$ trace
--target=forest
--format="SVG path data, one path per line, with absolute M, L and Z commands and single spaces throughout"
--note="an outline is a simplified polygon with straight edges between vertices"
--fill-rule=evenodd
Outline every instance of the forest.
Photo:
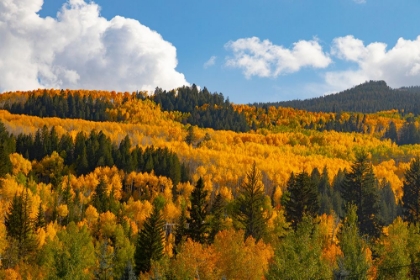
M 413 97 L 411 104 L 420 96 L 416 88 L 389 89 L 384 82 L 369 82 L 334 96 L 343 107 L 318 107 L 292 108 L 285 104 L 233 104 L 220 93 L 210 93 L 207 88 L 199 89 L 194 85 L 166 91 L 156 87 L 155 93 L 42 89 L 24 92 L 7 92 L 0 95 L 0 208 L 3 214 L 0 224 L 0 279 L 420 279 L 420 117 L 415 107 L 397 104 L 392 108 L 386 101 L 406 94 Z M 344 107 L 349 95 L 362 93 L 366 96 L 365 108 Z M 376 103 L 369 96 L 380 96 L 385 103 Z

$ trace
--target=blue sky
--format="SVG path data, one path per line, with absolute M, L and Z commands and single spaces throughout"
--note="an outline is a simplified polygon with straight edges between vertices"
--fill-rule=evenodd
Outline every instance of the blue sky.
M 80 0 L 22 0 L 22 7 L 10 0 L 0 5 L 0 38 L 5 38 L 0 50 L 0 91 L 46 87 L 85 88 L 129 91 L 150 90 L 157 86 L 168 89 L 182 85 L 195 83 L 201 87 L 205 86 L 212 92 L 221 92 L 235 103 L 261 102 L 308 98 L 343 90 L 368 80 L 385 80 L 392 87 L 420 85 L 420 18 L 420 1 L 414 0 L 401 1 L 389 0 L 277 0 L 181 1 L 155 0 L 151 1 L 135 0 L 98 0 L 90 3 Z

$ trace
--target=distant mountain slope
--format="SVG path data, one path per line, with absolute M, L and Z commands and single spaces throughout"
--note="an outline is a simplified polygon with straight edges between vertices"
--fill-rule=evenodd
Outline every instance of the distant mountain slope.
M 416 114 L 420 114 L 420 87 L 406 87 L 398 89 L 392 89 L 383 81 L 370 81 L 339 93 L 328 95 L 321 97 L 304 100 L 296 100 L 272 103 L 259 103 L 254 105 L 261 107 L 266 106 L 275 106 L 290 107 L 315 112 L 341 112 L 339 111 L 353 112 L 372 113 L 394 109 L 402 110 L 406 113 L 410 112 Z

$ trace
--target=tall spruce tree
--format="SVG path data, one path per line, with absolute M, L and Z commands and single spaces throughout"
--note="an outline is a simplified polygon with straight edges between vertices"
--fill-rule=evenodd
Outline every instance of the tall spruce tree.
M 403 184 L 403 195 L 402 199 L 403 205 L 403 217 L 404 221 L 411 223 L 416 224 L 420 221 L 420 158 L 418 155 L 411 163 L 409 169 L 404 173 L 405 178 Z
M 234 217 L 245 230 L 245 234 L 244 238 L 246 239 L 251 236 L 258 241 L 265 236 L 267 229 L 267 223 L 268 218 L 264 214 L 265 199 L 264 186 L 261 180 L 261 174 L 257 169 L 255 161 L 251 169 L 246 175 L 246 179 L 243 184 L 238 197 L 237 197 L 236 201 Z
M 144 223 L 143 228 L 139 233 L 137 241 L 134 259 L 135 261 L 135 271 L 137 276 L 141 273 L 148 272 L 151 268 L 151 260 L 158 261 L 163 257 L 164 243 L 164 233 L 163 229 L 164 225 L 164 221 L 161 214 L 161 210 L 155 202 L 154 204 L 154 208 L 152 213 L 150 217 L 148 217 Z
M 356 159 L 351 168 L 351 171 L 345 174 L 345 178 L 341 186 L 341 194 L 347 205 L 354 204 L 357 208 L 357 214 L 360 232 L 363 235 L 368 234 L 366 235 L 378 237 L 381 230 L 381 222 L 379 219 L 379 213 L 380 209 L 379 204 L 379 190 L 377 186 L 375 175 L 374 176 L 372 165 L 368 158 L 368 154 L 366 152 L 357 153 Z
M 285 217 L 287 221 L 291 223 L 292 228 L 296 230 L 298 225 L 302 220 L 304 216 L 315 217 L 319 210 L 320 206 L 318 194 L 317 187 L 307 172 L 302 172 L 295 176 L 294 176 L 293 172 L 288 182 L 287 186 L 287 190 L 285 202 Z
M 191 194 L 191 207 L 188 208 L 190 215 L 189 219 L 187 217 L 188 228 L 186 232 L 187 236 L 191 238 L 194 241 L 202 243 L 206 243 L 206 235 L 208 230 L 208 226 L 205 221 L 208 214 L 207 211 L 207 203 L 206 199 L 208 194 L 208 191 L 204 189 L 204 180 L 200 177 L 194 189 Z
M 6 214 L 4 223 L 6 228 L 7 235 L 10 241 L 9 251 L 6 258 L 6 262 L 8 266 L 13 266 L 14 263 L 26 257 L 36 249 L 36 239 L 34 233 L 33 221 L 30 217 L 31 211 L 31 207 L 27 188 L 21 195 L 15 194 L 13 199 Z

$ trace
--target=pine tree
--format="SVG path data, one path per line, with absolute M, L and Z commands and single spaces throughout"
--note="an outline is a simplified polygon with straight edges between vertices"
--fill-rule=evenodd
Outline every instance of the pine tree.
M 143 228 L 139 233 L 134 257 L 135 261 L 135 267 L 136 275 L 149 271 L 151 267 L 151 260 L 158 261 L 163 257 L 164 241 L 164 234 L 163 229 L 164 225 L 164 221 L 159 209 L 156 204 L 152 213 L 150 217 L 148 217 L 144 223 Z
M 11 172 L 12 170 L 12 164 L 10 160 L 9 153 L 5 147 L 3 143 L 1 143 L 0 146 L 0 177 L 4 177 L 6 174 Z
M 191 217 L 187 218 L 188 228 L 186 232 L 188 237 L 190 237 L 193 241 L 202 243 L 206 243 L 206 234 L 208 229 L 208 225 L 205 222 L 208 213 L 206 209 L 207 205 L 206 199 L 209 191 L 204 190 L 204 182 L 201 176 L 191 194 L 191 205 L 188 209 Z
M 245 230 L 244 238 L 246 239 L 251 236 L 258 241 L 266 234 L 267 228 L 267 218 L 264 214 L 265 199 L 264 186 L 261 180 L 261 174 L 257 169 L 255 161 L 250 171 L 246 175 L 246 179 L 236 200 L 234 217 Z
M 213 242 L 215 237 L 217 233 L 223 229 L 223 222 L 225 207 L 225 203 L 224 199 L 220 193 L 218 194 L 217 194 L 211 210 L 212 218 L 210 224 L 211 228 L 209 236 L 209 242 Z
M 367 246 L 359 234 L 357 212 L 357 207 L 353 204 L 348 205 L 348 212 L 343 224 L 343 226 L 338 236 L 341 250 L 343 254 L 338 260 L 338 268 L 335 272 L 335 279 L 361 279 L 359 280 L 368 279 L 367 274 L 369 267 L 369 265 L 366 253 Z
M 306 172 L 302 172 L 296 176 L 292 173 L 288 183 L 287 195 L 285 201 L 285 217 L 287 221 L 291 223 L 292 228 L 296 230 L 298 225 L 302 220 L 304 216 L 315 217 L 319 210 L 320 205 L 318 196 L 317 187 L 312 180 L 310 176 Z
M 4 222 L 6 227 L 7 235 L 13 241 L 10 243 L 16 246 L 9 245 L 9 249 L 15 252 L 9 252 L 9 255 L 18 257 L 14 261 L 12 257 L 6 261 L 12 266 L 13 262 L 21 259 L 26 257 L 36 249 L 36 240 L 33 231 L 33 222 L 30 217 L 30 201 L 28 195 L 28 191 L 27 189 L 20 195 L 15 194 L 15 195 L 6 213 Z
M 107 186 L 107 185 L 103 178 L 100 178 L 100 182 L 99 183 L 95 189 L 95 192 L 92 198 L 92 205 L 97 209 L 99 213 L 107 212 L 110 208 L 110 201 L 109 197 L 106 192 Z
M 403 205 L 403 217 L 404 221 L 411 223 L 416 224 L 420 221 L 420 157 L 417 156 L 411 163 L 409 169 L 404 173 L 405 178 L 403 184 L 403 195 L 402 199 Z
M 346 201 L 347 205 L 354 204 L 357 208 L 357 213 L 359 224 L 360 234 L 378 237 L 380 233 L 381 223 L 379 220 L 379 190 L 376 185 L 376 180 L 372 166 L 368 159 L 368 153 L 363 152 L 358 154 L 356 160 L 352 165 L 351 172 L 345 174 L 345 178 L 341 186 L 342 198 Z

